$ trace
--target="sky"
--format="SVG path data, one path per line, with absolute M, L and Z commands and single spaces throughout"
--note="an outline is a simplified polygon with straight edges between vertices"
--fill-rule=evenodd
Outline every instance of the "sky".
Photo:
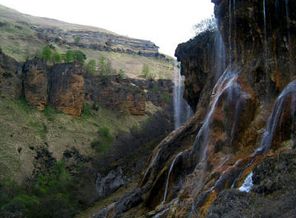
M 160 52 L 173 56 L 175 48 L 179 43 L 187 41 L 194 36 L 193 26 L 202 20 L 210 17 L 213 13 L 213 5 L 210 0 L 78 0 L 0 0 L 0 4 L 10 7 L 24 13 L 37 16 L 52 18 L 72 23 L 100 27 L 125 36 L 142 39 L 150 40 L 160 47 Z

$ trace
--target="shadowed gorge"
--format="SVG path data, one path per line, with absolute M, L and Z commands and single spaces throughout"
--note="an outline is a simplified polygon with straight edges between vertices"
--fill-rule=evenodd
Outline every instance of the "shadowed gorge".
M 5 123 L 0 126 L 3 139 L 0 143 L 4 158 L 0 159 L 0 189 L 5 193 L 0 199 L 0 215 L 4 217 L 92 217 L 96 218 L 135 217 L 167 218 L 180 217 L 295 217 L 296 167 L 296 116 L 296 2 L 273 0 L 212 0 L 215 15 L 195 37 L 177 46 L 175 53 L 178 63 L 166 56 L 158 53 L 157 47 L 149 41 L 125 38 L 103 30 L 91 32 L 85 30 L 67 29 L 60 30 L 55 27 L 45 27 L 37 21 L 38 27 L 32 27 L 39 39 L 55 43 L 44 48 L 41 57 L 30 58 L 23 63 L 12 58 L 5 47 L 0 53 L 0 118 Z M 131 66 L 118 70 L 122 63 L 129 60 L 123 58 L 116 62 L 118 54 L 127 55 L 142 66 L 141 72 L 129 71 Z M 74 46 L 75 50 L 63 50 L 59 64 L 45 59 L 47 51 L 55 52 L 65 45 Z M 92 66 L 86 49 L 108 53 Z M 73 42 L 73 34 L 82 38 Z M 66 57 L 70 54 L 74 55 L 70 62 Z M 13 188 L 15 180 L 18 188 Z

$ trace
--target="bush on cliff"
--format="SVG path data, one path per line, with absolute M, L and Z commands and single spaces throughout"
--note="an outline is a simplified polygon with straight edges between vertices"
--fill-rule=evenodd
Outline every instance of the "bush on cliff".
M 100 127 L 98 131 L 98 138 L 94 141 L 91 143 L 91 147 L 95 149 L 98 152 L 105 152 L 109 149 L 112 144 L 113 140 L 113 138 L 111 134 L 109 129 L 106 127 Z
M 96 61 L 93 59 L 92 59 L 88 61 L 85 66 L 87 72 L 93 75 L 95 74 L 96 70 Z
M 146 64 L 144 64 L 142 70 L 142 74 L 145 79 L 153 80 L 157 77 L 156 76 L 152 71 L 151 73 L 150 67 Z

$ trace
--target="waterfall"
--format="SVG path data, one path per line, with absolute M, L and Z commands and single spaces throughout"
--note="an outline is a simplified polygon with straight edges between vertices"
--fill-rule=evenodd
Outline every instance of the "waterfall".
M 179 157 L 182 157 L 180 156 L 184 153 L 183 152 L 179 152 L 181 153 L 178 153 L 172 162 L 172 163 L 169 170 L 166 182 L 165 190 L 163 198 L 163 204 L 166 200 L 168 191 L 169 183 L 170 176 L 174 167 L 175 164 Z
M 263 153 L 267 151 L 270 147 L 272 143 L 273 137 L 276 129 L 283 110 L 285 100 L 289 97 L 291 97 L 292 101 L 292 107 L 294 107 L 292 111 L 293 113 L 295 106 L 293 100 L 296 96 L 296 80 L 294 80 L 287 85 L 276 100 L 273 110 L 268 120 L 266 128 L 262 138 L 260 146 L 256 151 L 256 153 Z
M 217 30 L 215 37 L 215 49 L 214 54 L 215 54 L 213 66 L 215 66 L 215 80 L 216 82 L 224 71 L 226 67 L 226 58 L 225 60 L 226 55 L 225 46 L 220 32 L 218 31 Z
M 174 123 L 175 129 L 179 128 L 182 124 L 188 120 L 188 119 L 192 114 L 190 106 L 187 103 L 183 98 L 184 88 L 184 77 L 182 77 L 180 72 L 180 68 L 176 63 L 174 71 Z
M 197 152 L 202 155 L 200 157 L 199 155 L 199 160 L 204 161 L 206 158 L 206 151 L 207 151 L 206 147 L 208 143 L 209 129 L 210 124 L 212 120 L 212 117 L 214 113 L 220 98 L 225 91 L 232 87 L 237 87 L 235 86 L 234 85 L 236 80 L 238 76 L 238 72 L 226 69 L 226 70 L 221 76 L 213 89 L 212 96 L 212 100 L 210 103 L 210 108 L 203 122 L 203 124 L 198 133 L 196 137 L 195 141 L 193 145 L 193 151 Z

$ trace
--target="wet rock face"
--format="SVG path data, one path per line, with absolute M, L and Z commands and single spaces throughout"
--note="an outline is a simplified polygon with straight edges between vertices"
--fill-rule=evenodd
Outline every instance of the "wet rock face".
M 51 70 L 49 74 L 49 98 L 50 104 L 52 104 L 56 109 L 61 111 L 67 114 L 75 116 L 79 116 L 83 110 L 84 100 L 84 79 L 83 75 L 84 71 L 81 65 L 77 63 L 73 64 L 63 64 L 55 65 Z
M 258 217 L 296 217 L 295 203 L 296 197 L 295 198 L 296 188 L 295 161 L 296 156 L 295 152 L 286 152 L 278 156 L 267 159 L 255 168 L 253 178 L 254 186 L 250 193 L 243 193 L 236 190 L 226 190 L 220 193 L 220 194 L 210 209 L 207 217 L 213 218 L 220 217 L 235 217 L 244 216 L 249 217 L 253 216 Z
M 13 98 L 18 98 L 20 97 L 22 92 L 22 88 L 21 73 L 20 64 L 18 63 L 13 59 L 5 55 L 0 48 L 0 96 L 3 96 Z
M 24 94 L 27 101 L 30 105 L 37 108 L 38 110 L 43 111 L 48 102 L 48 84 L 47 71 L 47 67 L 45 63 L 39 59 L 36 58 L 34 59 L 26 62 L 23 67 L 24 80 L 23 85 L 24 83 Z

